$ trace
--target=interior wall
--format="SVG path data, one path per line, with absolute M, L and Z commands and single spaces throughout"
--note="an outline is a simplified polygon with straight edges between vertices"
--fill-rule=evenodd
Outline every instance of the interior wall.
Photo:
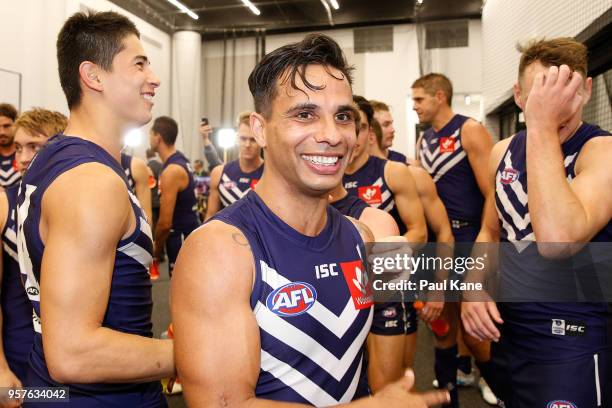
M 569 36 L 574 36 L 579 33 L 611 6 L 610 0 L 592 0 L 586 1 L 564 0 L 516 0 L 512 1 L 498 0 L 487 0 L 483 10 L 482 19 L 483 43 L 483 93 L 485 101 L 485 112 L 488 113 L 512 95 L 512 86 L 516 80 L 520 54 L 516 48 L 517 43 L 521 43 L 533 38 Z
M 396 136 L 393 148 L 413 157 L 414 153 L 416 115 L 413 116 L 410 85 L 419 77 L 419 55 L 415 25 L 404 24 L 393 26 L 394 51 L 384 52 L 354 54 L 353 29 L 326 30 L 322 32 L 334 38 L 343 50 L 349 63 L 355 66 L 353 92 L 369 99 L 377 99 L 388 103 L 391 107 L 395 122 Z M 482 40 L 480 21 L 469 21 L 470 46 L 463 48 L 451 48 L 432 51 L 432 69 L 447 74 L 453 82 L 457 92 L 480 94 L 482 89 L 480 68 Z M 232 40 L 227 40 L 227 46 L 224 118 L 221 118 L 221 102 L 223 41 L 204 41 L 202 56 L 202 81 L 203 111 L 210 119 L 213 126 L 227 126 L 233 123 L 227 116 L 231 109 L 231 87 L 227 78 L 231 77 L 232 63 Z M 247 78 L 255 64 L 255 39 L 249 38 L 237 40 L 235 88 L 235 114 L 253 108 L 251 95 L 248 89 Z M 303 39 L 307 32 L 266 36 L 266 53 L 283 45 Z M 459 113 L 481 113 L 479 102 L 475 100 L 472 106 L 457 106 Z M 458 105 L 464 101 L 461 96 Z
M 112 10 L 126 15 L 134 22 L 141 33 L 141 39 L 146 52 L 151 60 L 153 69 L 161 79 L 162 85 L 157 91 L 153 111 L 154 116 L 170 114 L 170 77 L 171 67 L 170 56 L 171 44 L 169 35 L 128 12 L 105 0 L 22 0 L 20 1 L 2 1 L 2 24 L 0 24 L 0 37 L 10 40 L 10 45 L 5 44 L 2 49 L 2 56 L 0 67 L 23 74 L 22 87 L 22 111 L 38 106 L 68 114 L 65 98 L 60 86 L 57 69 L 56 44 L 57 36 L 66 19 L 75 12 L 90 9 L 99 11 Z M 148 141 L 145 128 L 142 145 L 135 149 L 136 154 L 143 157 Z M 0 101 L 8 100 L 14 102 L 14 92 L 6 93 L 0 89 Z M 2 76 L 5 81 L 16 81 L 16 76 Z

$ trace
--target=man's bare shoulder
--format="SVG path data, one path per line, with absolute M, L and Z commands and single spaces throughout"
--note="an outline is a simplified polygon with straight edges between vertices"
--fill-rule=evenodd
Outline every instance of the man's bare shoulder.
M 374 242 L 375 240 L 374 234 L 371 231 L 364 223 L 354 218 L 349 216 L 345 216 L 348 220 L 352 222 L 353 224 L 357 229 L 361 237 L 364 242 Z

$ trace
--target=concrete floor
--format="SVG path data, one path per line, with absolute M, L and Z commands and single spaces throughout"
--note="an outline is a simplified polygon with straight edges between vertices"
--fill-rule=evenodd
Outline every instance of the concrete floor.
M 434 366 L 433 337 L 430 331 L 425 329 L 425 325 L 421 324 L 418 333 L 418 344 L 415 362 L 415 371 L 417 379 L 416 385 L 419 390 L 428 390 L 433 388 L 431 384 L 434 377 Z M 154 334 L 157 338 L 167 328 L 170 321 L 170 316 L 168 300 L 169 284 L 170 284 L 167 272 L 167 264 L 161 264 L 160 269 L 161 275 L 160 279 L 154 282 L 153 289 L 154 306 L 153 313 Z M 473 387 L 459 388 L 461 408 L 486 408 L 491 406 L 482 400 L 478 387 L 474 386 Z M 187 406 L 181 395 L 168 397 L 169 408 L 183 408 Z

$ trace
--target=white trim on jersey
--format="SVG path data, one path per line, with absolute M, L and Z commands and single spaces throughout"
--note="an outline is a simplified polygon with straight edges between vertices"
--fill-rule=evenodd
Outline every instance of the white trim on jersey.
M 266 352 L 261 350 L 261 368 L 278 379 L 313 405 L 319 407 L 336 405 L 340 403 L 347 403 L 351 401 L 354 395 L 360 379 L 363 361 L 360 362 L 351 383 L 344 394 L 339 401 L 334 398 L 316 384 L 301 373 L 285 363 Z
M 594 353 L 595 373 L 595 381 L 597 397 L 597 407 L 601 407 L 602 406 L 601 397 L 601 388 L 600 383 L 599 372 L 598 355 Z

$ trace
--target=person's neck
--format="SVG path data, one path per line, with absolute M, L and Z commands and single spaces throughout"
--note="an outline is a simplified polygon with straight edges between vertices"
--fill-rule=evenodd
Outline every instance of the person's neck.
M 63 133 L 68 136 L 77 137 L 91 142 L 101 147 L 118 161 L 120 161 L 120 153 L 123 146 L 122 139 L 123 133 L 127 130 L 127 126 L 119 122 L 115 116 L 102 105 L 98 107 L 82 102 L 79 106 L 71 110 L 67 126 Z
M 14 143 L 9 144 L 11 145 L 0 145 L 0 155 L 4 156 L 8 156 L 12 155 L 15 151 L 15 147 Z
M 383 152 L 377 144 L 371 144 L 369 148 L 369 154 L 383 159 L 387 159 L 388 155 L 388 150 Z
M 339 183 L 329 194 L 329 202 L 332 203 L 336 202 L 344 198 L 348 193 L 344 187 L 342 183 Z
M 367 152 L 367 151 L 364 150 L 364 154 L 363 152 L 359 157 L 355 158 L 352 162 L 349 163 L 345 171 L 346 174 L 352 174 L 354 173 L 362 167 L 368 160 L 370 156 Z
M 251 159 L 246 159 L 242 157 L 239 157 L 239 164 L 241 171 L 245 173 L 249 173 L 254 171 L 261 166 L 261 165 L 263 161 L 260 156 L 256 156 L 255 158 Z
M 328 191 L 319 196 L 305 194 L 304 192 L 298 190 L 287 182 L 282 175 L 268 165 L 264 169 L 264 174 L 262 178 L 255 188 L 255 191 L 270 210 L 284 222 L 295 230 L 304 235 L 312 237 L 319 235 L 326 225 L 327 219 L 326 209 L 328 204 Z
M 158 148 L 158 153 L 163 163 L 165 163 L 168 159 L 171 156 L 177 151 L 174 145 L 170 146 L 168 146 L 162 143 L 161 142 Z
M 446 124 L 448 124 L 455 114 L 449 106 L 445 106 L 440 108 L 440 109 L 433 120 L 431 124 L 433 128 L 436 132 L 440 131 Z

